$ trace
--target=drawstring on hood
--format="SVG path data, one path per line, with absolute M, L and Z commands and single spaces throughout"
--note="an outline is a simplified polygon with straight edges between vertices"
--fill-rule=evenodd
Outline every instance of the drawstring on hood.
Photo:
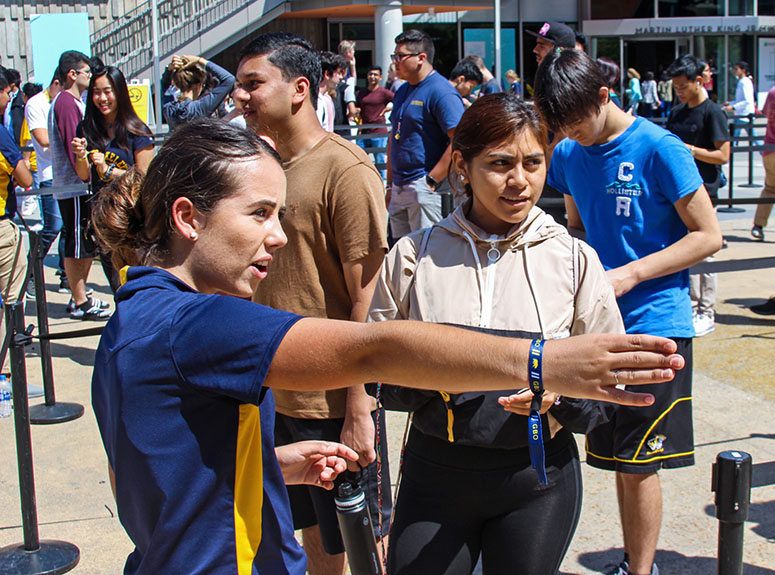
M 546 338 L 538 290 L 531 278 L 527 252 L 528 248 L 563 233 L 564 229 L 538 207 L 534 206 L 522 222 L 513 226 L 505 236 L 488 234 L 468 219 L 465 214 L 470 204 L 470 200 L 457 208 L 451 216 L 436 224 L 451 233 L 465 238 L 471 249 L 476 266 L 477 278 L 480 290 L 480 327 L 490 327 L 495 289 L 496 266 L 492 266 L 502 257 L 504 251 L 521 252 L 525 273 L 531 292 L 542 336 Z M 487 261 L 484 267 L 479 254 L 479 245 L 486 250 Z
M 389 254 L 372 303 L 370 318 L 375 321 L 397 319 L 444 323 L 502 337 L 532 339 L 559 339 L 575 332 L 623 332 L 614 293 L 602 267 L 592 249 L 574 239 L 539 208 L 532 208 L 523 222 L 513 226 L 503 235 L 493 235 L 468 220 L 465 205 L 434 226 L 401 239 Z M 456 394 L 394 388 L 398 404 L 409 406 L 414 413 L 412 425 L 420 432 L 454 444 L 492 448 L 527 448 L 526 417 L 504 411 L 497 401 L 502 392 L 473 392 Z M 545 441 L 556 427 L 547 416 Z M 383 392 L 393 386 L 383 385 Z
M 501 258 L 504 251 L 521 252 L 526 276 L 531 292 L 542 337 L 546 338 L 538 292 L 531 279 L 527 253 L 528 247 L 560 234 L 564 231 L 551 217 L 535 206 L 530 211 L 524 221 L 512 227 L 507 235 L 488 234 L 465 217 L 465 210 L 470 206 L 470 201 L 458 206 L 451 216 L 439 222 L 438 226 L 454 234 L 465 238 L 471 249 L 476 267 L 477 280 L 479 287 L 480 310 L 479 327 L 490 328 L 495 290 L 496 264 Z M 447 440 L 454 443 L 454 412 L 451 397 L 447 392 L 440 391 L 447 413 Z M 478 243 L 486 245 L 486 277 L 477 246 Z M 430 229 L 424 236 L 418 256 L 418 262 L 424 253 L 430 234 Z

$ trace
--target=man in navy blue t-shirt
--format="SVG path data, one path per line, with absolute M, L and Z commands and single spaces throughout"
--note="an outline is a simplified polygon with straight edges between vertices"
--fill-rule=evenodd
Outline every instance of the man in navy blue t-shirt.
M 430 36 L 418 30 L 409 30 L 397 36 L 395 52 L 391 57 L 396 66 L 398 77 L 408 81 L 396 91 L 391 118 L 392 132 L 388 149 L 388 205 L 392 235 L 396 238 L 429 226 L 441 219 L 441 193 L 445 189 L 451 154 L 450 143 L 455 129 L 464 111 L 462 98 L 446 79 L 433 68 L 434 46 Z

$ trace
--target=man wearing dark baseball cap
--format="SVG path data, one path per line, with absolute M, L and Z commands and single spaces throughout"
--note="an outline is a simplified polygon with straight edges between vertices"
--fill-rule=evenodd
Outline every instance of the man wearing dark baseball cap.
M 576 41 L 574 31 L 566 25 L 555 21 L 549 21 L 544 23 L 538 32 L 526 31 L 531 35 L 536 36 L 536 45 L 533 51 L 536 55 L 537 64 L 540 65 L 545 55 L 553 49 L 559 49 L 574 48 Z

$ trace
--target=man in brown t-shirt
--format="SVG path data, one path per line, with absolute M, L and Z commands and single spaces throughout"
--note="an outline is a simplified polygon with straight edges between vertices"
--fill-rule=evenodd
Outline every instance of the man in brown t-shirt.
M 243 49 L 237 73 L 236 99 L 243 105 L 247 127 L 275 140 L 288 181 L 287 210 L 283 225 L 289 242 L 276 256 L 267 278 L 261 282 L 253 301 L 308 316 L 357 321 L 365 321 L 378 274 L 387 249 L 384 192 L 380 176 L 361 148 L 322 128 L 316 117 L 316 101 L 321 72 L 319 56 L 306 40 L 288 33 L 262 35 Z M 389 479 L 382 485 L 382 521 L 379 516 L 375 445 L 374 402 L 361 387 L 323 392 L 292 392 L 274 389 L 277 411 L 276 442 L 280 444 L 309 439 L 340 441 L 358 451 L 363 469 L 360 483 L 366 492 L 376 529 L 386 534 L 390 506 Z M 296 486 L 289 488 L 295 528 L 301 528 L 311 575 L 345 573 L 344 549 L 338 529 L 332 493 L 316 487 Z M 388 461 L 384 450 L 381 454 L 382 466 Z

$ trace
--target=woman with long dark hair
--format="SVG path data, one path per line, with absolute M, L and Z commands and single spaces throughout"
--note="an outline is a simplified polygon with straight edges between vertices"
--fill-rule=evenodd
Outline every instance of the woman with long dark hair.
M 78 127 L 72 145 L 76 160 L 76 170 L 82 181 L 90 181 L 93 195 L 99 194 L 113 180 L 124 174 L 133 165 L 139 172 L 145 172 L 153 156 L 153 136 L 149 128 L 137 115 L 131 102 L 125 77 L 117 67 L 108 66 L 93 71 L 88 90 L 84 119 Z M 119 286 L 118 274 L 111 264 L 109 255 L 103 254 L 102 265 L 114 294 Z M 100 301 L 95 299 L 92 304 Z
M 535 205 L 545 184 L 547 133 L 533 106 L 510 94 L 500 93 L 480 97 L 464 114 L 453 136 L 451 180 L 459 183 L 469 198 L 450 215 L 432 227 L 402 238 L 389 253 L 372 301 L 370 321 L 399 319 L 451 324 L 506 337 L 555 340 L 586 333 L 622 333 L 623 327 L 613 289 L 596 254 Z M 545 394 L 530 411 L 534 393 L 526 389 L 512 396 L 510 391 L 456 393 L 400 390 L 383 385 L 387 398 L 414 414 L 404 454 L 404 465 L 388 552 L 388 575 L 435 573 L 470 575 L 481 553 L 484 575 L 556 574 L 575 531 L 580 512 L 582 488 L 579 456 L 569 428 L 582 433 L 608 417 L 600 405 Z M 533 454 L 540 444 L 545 454 L 545 472 L 537 473 Z M 528 429 L 534 430 L 535 445 L 529 445 Z

